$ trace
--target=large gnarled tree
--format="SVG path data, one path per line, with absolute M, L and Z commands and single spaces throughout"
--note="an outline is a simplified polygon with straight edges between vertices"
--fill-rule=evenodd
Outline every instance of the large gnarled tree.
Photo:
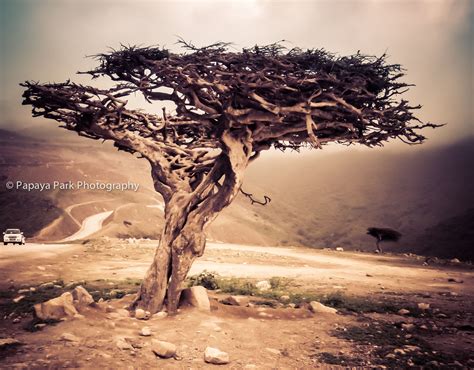
M 108 76 L 116 85 L 106 90 L 69 82 L 44 84 L 24 82 L 23 104 L 33 105 L 33 116 L 42 116 L 61 122 L 61 126 L 88 138 L 111 140 L 120 149 L 139 154 L 149 161 L 156 191 L 162 195 L 165 203 L 165 224 L 152 264 L 148 270 L 132 307 L 157 312 L 165 305 L 170 313 L 176 312 L 183 282 L 195 258 L 204 254 L 206 229 L 222 209 L 230 204 L 241 188 L 245 169 L 264 150 L 308 147 L 319 148 L 330 142 L 346 144 L 357 143 L 371 147 L 381 145 L 390 138 L 398 138 L 409 144 L 421 143 L 425 138 L 418 130 L 436 125 L 420 122 L 412 113 L 420 106 L 410 106 L 407 101 L 397 99 L 410 86 L 399 80 L 404 75 L 400 65 L 386 63 L 385 56 L 377 58 L 358 54 L 347 57 L 337 57 L 322 50 L 283 49 L 280 45 L 257 46 L 238 52 L 229 51 L 227 44 L 219 43 L 201 49 L 181 41 L 185 49 L 184 53 L 178 54 L 156 47 L 123 47 L 119 50 L 97 55 L 98 67 L 86 73 L 93 77 Z M 139 110 L 128 109 L 126 96 L 140 92 L 149 103 L 171 101 L 175 106 L 175 112 L 156 115 Z

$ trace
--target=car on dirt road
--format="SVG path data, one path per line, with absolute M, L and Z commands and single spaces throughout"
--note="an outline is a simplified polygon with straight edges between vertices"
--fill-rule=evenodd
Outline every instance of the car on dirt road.
M 9 243 L 17 244 L 21 245 L 25 245 L 26 239 L 25 241 L 25 236 L 22 234 L 24 233 L 19 230 L 21 229 L 6 229 L 6 230 L 3 234 L 3 242 L 5 246 Z

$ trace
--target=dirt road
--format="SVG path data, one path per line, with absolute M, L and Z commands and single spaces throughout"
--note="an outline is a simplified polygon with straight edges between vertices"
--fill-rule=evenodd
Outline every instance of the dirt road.
M 61 242 L 66 242 L 76 240 L 83 239 L 95 233 L 101 229 L 103 222 L 115 211 L 106 211 L 88 217 L 83 220 L 81 227 L 77 232 L 70 236 L 62 240 Z
M 189 275 L 195 275 L 205 271 L 215 272 L 224 277 L 235 277 L 261 279 L 268 279 L 275 276 L 295 279 L 306 285 L 326 289 L 336 289 L 348 291 L 355 294 L 362 294 L 384 290 L 422 293 L 429 290 L 444 292 L 455 290 L 460 294 L 474 294 L 474 275 L 470 270 L 462 269 L 455 265 L 449 266 L 422 266 L 423 260 L 411 257 L 350 252 L 341 252 L 300 248 L 247 246 L 210 242 L 207 247 L 204 256 L 195 261 Z M 4 278 L 12 268 L 18 271 L 14 275 L 16 280 L 28 280 L 37 279 L 35 268 L 29 270 L 28 266 L 47 265 L 48 279 L 54 276 L 65 280 L 84 279 L 141 279 L 152 260 L 153 253 L 158 242 L 153 240 L 143 241 L 132 244 L 118 240 L 111 240 L 91 253 L 91 247 L 87 245 L 66 243 L 56 244 L 28 244 L 24 246 L 9 246 L 0 249 L 0 278 Z M 467 283 L 454 286 L 448 282 L 449 278 L 460 279 Z M 96 225 L 102 221 L 97 217 L 93 219 Z M 62 259 L 61 263 L 57 264 L 58 259 Z M 105 217 L 108 211 L 100 216 Z

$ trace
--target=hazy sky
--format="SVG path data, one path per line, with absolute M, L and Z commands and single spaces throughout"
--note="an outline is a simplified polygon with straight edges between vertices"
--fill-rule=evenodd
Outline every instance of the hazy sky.
M 1 67 L 0 74 L 0 127 L 21 128 L 32 123 L 29 108 L 20 106 L 22 89 L 17 84 L 23 80 L 62 81 L 70 78 L 78 82 L 89 83 L 88 77 L 73 74 L 91 67 L 94 62 L 84 57 L 121 44 L 162 45 L 178 50 L 175 44 L 177 35 L 198 45 L 205 45 L 217 41 L 232 41 L 237 49 L 256 44 L 266 44 L 286 39 L 288 47 L 321 48 L 344 55 L 358 52 L 377 55 L 388 52 L 390 62 L 402 64 L 408 71 L 405 80 L 417 85 L 406 96 L 413 103 L 424 105 L 418 116 L 424 120 L 450 124 L 445 128 L 426 132 L 432 145 L 451 142 L 467 135 L 474 135 L 473 104 L 473 2 L 469 0 L 387 1 L 375 0 L 353 1 L 161 1 L 118 1 L 0 0 Z M 35 119 L 34 125 L 42 125 L 41 119 Z

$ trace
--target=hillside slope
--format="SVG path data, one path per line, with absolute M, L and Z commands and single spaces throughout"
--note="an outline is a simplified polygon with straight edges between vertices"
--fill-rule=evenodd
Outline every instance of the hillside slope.
M 266 206 L 253 205 L 240 194 L 232 205 L 223 211 L 209 229 L 209 239 L 226 242 L 262 245 L 303 245 L 317 248 L 341 246 L 346 249 L 372 250 L 374 241 L 364 233 L 369 226 L 386 226 L 402 231 L 402 241 L 388 249 L 450 256 L 466 250 L 457 246 L 456 242 L 439 245 L 420 243 L 421 238 L 427 241 L 431 229 L 443 220 L 462 214 L 474 206 L 474 198 L 471 190 L 474 184 L 474 140 L 467 140 L 454 146 L 436 149 L 415 148 L 400 152 L 381 149 L 361 150 L 350 148 L 337 152 L 314 151 L 298 155 L 294 154 L 265 153 L 261 158 L 250 166 L 246 174 L 244 189 L 258 197 L 269 195 L 273 201 Z M 37 233 L 69 207 L 86 202 L 83 206 L 75 208 L 72 214 L 80 221 L 85 217 L 97 212 L 115 209 L 115 213 L 97 236 L 158 238 L 164 216 L 159 195 L 154 192 L 147 162 L 135 158 L 127 153 L 118 153 L 110 146 L 84 140 L 71 140 L 64 143 L 30 139 L 2 131 L 0 154 L 1 179 L 22 179 L 26 181 L 82 180 L 95 181 L 133 181 L 141 184 L 138 192 L 59 191 L 48 193 L 21 193 L 22 201 L 28 205 L 29 218 L 24 217 L 25 210 L 12 211 L 12 192 L 1 192 L 0 227 L 16 225 L 28 229 L 29 234 Z M 65 237 L 75 231 L 74 223 L 67 220 L 48 229 L 45 238 Z M 51 203 L 46 211 L 37 197 L 47 197 Z

